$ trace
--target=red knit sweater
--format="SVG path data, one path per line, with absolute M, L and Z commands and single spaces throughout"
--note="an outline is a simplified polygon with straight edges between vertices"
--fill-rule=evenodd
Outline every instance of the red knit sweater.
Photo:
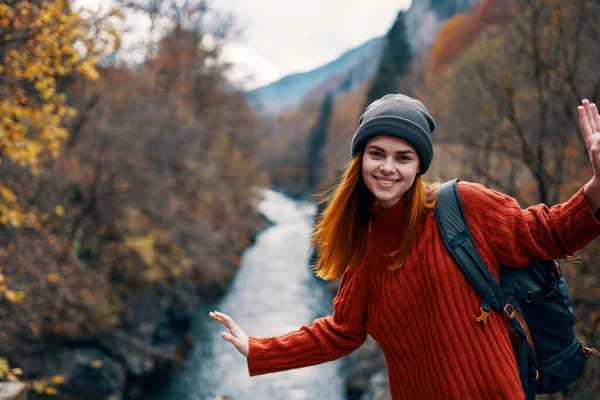
M 373 211 L 368 248 L 363 262 L 352 271 L 344 274 L 334 304 L 334 315 L 314 320 L 312 325 L 279 337 L 267 338 L 250 338 L 248 366 L 251 376 L 313 365 L 345 356 L 361 345 L 369 334 L 379 343 L 385 357 L 392 399 L 521 399 L 525 397 L 521 387 L 516 363 L 504 319 L 495 311 L 489 316 L 487 327 L 475 322 L 481 301 L 445 248 L 432 211 L 426 218 L 418 233 L 411 252 L 402 270 L 390 271 L 385 267 L 393 262 L 387 254 L 399 248 L 402 237 L 406 203 L 401 201 L 387 211 Z M 600 225 L 589 208 L 581 190 L 565 203 L 549 208 L 542 204 L 522 210 L 514 199 L 476 184 L 459 182 L 458 187 L 468 223 L 479 252 L 491 271 L 497 276 L 499 265 L 525 266 L 532 255 L 543 259 L 560 258 L 572 254 L 600 234 Z

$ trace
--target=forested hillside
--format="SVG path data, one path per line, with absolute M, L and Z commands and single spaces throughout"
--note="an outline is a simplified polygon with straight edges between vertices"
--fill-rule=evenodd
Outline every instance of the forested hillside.
M 142 387 L 179 364 L 188 346 L 186 336 L 194 306 L 223 292 L 239 264 L 240 254 L 264 223 L 253 206 L 258 197 L 254 190 L 267 184 L 267 175 L 258 168 L 263 138 L 260 124 L 244 99 L 224 78 L 224 68 L 219 60 L 220 42 L 210 47 L 202 37 L 211 31 L 198 28 L 213 9 L 193 7 L 174 9 L 175 2 L 157 2 L 158 8 L 145 8 L 143 2 L 132 2 L 109 11 L 75 13 L 69 1 L 46 2 L 15 0 L 0 5 L 0 299 L 0 376 L 22 375 L 22 380 L 37 381 L 36 391 L 52 394 L 58 389 L 58 398 L 93 398 L 85 396 L 115 396 L 140 397 Z M 120 20 L 132 8 L 152 16 L 158 41 L 147 43 L 146 62 L 135 68 L 110 62 L 120 49 Z

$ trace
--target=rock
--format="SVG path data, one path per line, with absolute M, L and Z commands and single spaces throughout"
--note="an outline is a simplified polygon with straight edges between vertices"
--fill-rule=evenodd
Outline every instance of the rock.
M 122 400 L 124 391 L 126 374 L 122 365 L 114 360 L 104 352 L 94 347 L 82 347 L 71 350 L 65 350 L 63 354 L 60 367 L 65 379 L 65 383 L 56 387 L 58 391 L 57 395 L 53 396 L 56 400 L 79 398 L 89 400 Z

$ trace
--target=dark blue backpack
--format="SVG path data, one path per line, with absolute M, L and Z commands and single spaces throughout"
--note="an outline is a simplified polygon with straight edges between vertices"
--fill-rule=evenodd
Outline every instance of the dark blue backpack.
M 553 394 L 565 388 L 579 377 L 583 371 L 586 356 L 592 354 L 600 355 L 596 349 L 590 349 L 574 335 L 570 293 L 557 261 L 533 259 L 527 267 L 522 268 L 500 267 L 500 286 L 482 260 L 475 246 L 465 219 L 456 184 L 458 180 L 453 180 L 445 183 L 441 186 L 434 211 L 437 222 L 447 248 L 472 285 L 482 298 L 480 314 L 475 320 L 487 325 L 486 319 L 492 309 L 505 315 L 520 340 L 516 344 L 515 351 L 521 382 L 527 398 L 533 400 L 536 394 Z

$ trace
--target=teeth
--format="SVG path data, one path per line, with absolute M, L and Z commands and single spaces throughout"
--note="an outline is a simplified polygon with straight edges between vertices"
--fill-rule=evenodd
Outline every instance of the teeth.
M 385 180 L 377 178 L 376 178 L 378 181 L 384 184 L 392 184 L 397 182 L 394 180 Z

